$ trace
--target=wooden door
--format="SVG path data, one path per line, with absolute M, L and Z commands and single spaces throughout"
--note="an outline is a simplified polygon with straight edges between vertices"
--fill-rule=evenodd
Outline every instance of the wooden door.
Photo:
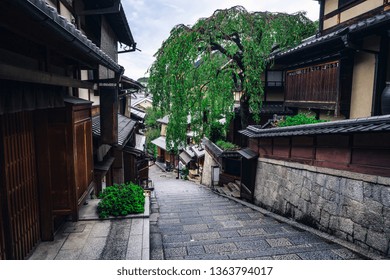
M 38 200 L 37 177 L 34 138 L 33 115 L 31 112 L 20 112 L 22 113 L 6 114 L 0 119 L 2 128 L 2 146 L 3 154 L 1 168 L 1 173 L 3 176 L 0 193 L 3 215 L 2 221 L 4 229 L 5 248 L 7 259 L 24 259 L 39 241 L 40 237 L 39 206 Z M 4 256 L 4 252 L 1 249 L 0 255 Z

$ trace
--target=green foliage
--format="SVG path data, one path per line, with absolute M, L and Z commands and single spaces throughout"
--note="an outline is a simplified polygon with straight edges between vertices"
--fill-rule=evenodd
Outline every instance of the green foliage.
M 316 29 L 315 25 L 301 12 L 291 15 L 280 13 L 260 12 L 250 13 L 240 6 L 236 6 L 229 9 L 217 10 L 210 17 L 199 19 L 193 26 L 179 25 L 173 28 L 168 39 L 164 42 L 156 55 L 156 59 L 150 70 L 149 89 L 153 96 L 153 106 L 160 109 L 163 115 L 169 115 L 170 119 L 167 130 L 167 148 L 175 150 L 186 142 L 187 115 L 191 115 L 191 128 L 195 133 L 195 141 L 199 141 L 204 135 L 209 137 L 211 130 L 211 125 L 224 116 L 228 125 L 234 115 L 234 98 L 232 93 L 238 88 L 244 92 L 241 102 L 241 109 L 244 115 L 249 116 L 250 111 L 259 119 L 263 89 L 261 78 L 267 63 L 272 47 L 277 44 L 282 49 L 297 44 L 303 39 L 315 33 Z M 244 127 L 248 118 L 242 118 Z
M 315 117 L 308 114 L 301 113 L 294 116 L 288 116 L 282 121 L 278 123 L 278 126 L 281 127 L 293 126 L 298 125 L 311 124 L 323 122 L 325 121 L 321 120 L 317 120 Z
M 148 128 L 159 128 L 159 126 L 157 122 L 157 120 L 163 117 L 162 111 L 158 109 L 160 108 L 151 107 L 146 109 L 146 113 L 145 124 Z
M 209 139 L 213 142 L 215 142 L 219 140 L 224 138 L 226 135 L 225 130 L 225 126 L 219 122 L 213 122 L 212 124 L 211 122 L 210 128 Z
M 221 140 L 218 140 L 216 143 L 217 146 L 221 148 L 221 149 L 225 151 L 230 150 L 235 150 L 239 148 L 238 146 L 232 143 Z
M 184 180 L 188 180 L 189 170 L 189 169 L 185 167 L 180 170 L 181 175 Z
M 148 128 L 145 134 L 146 138 L 146 146 L 149 153 L 154 155 L 154 153 L 155 145 L 150 142 L 152 141 L 160 136 L 160 129 L 152 128 Z
M 117 185 L 106 187 L 103 191 L 98 197 L 102 199 L 99 203 L 97 207 L 100 218 L 106 218 L 111 215 L 114 216 L 125 216 L 129 214 L 143 213 L 145 200 L 144 193 L 143 189 L 139 186 L 132 183 Z

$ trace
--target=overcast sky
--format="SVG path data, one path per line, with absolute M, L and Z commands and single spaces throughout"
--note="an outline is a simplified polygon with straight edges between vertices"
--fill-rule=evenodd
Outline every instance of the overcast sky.
M 125 75 L 133 79 L 137 79 L 148 75 L 147 71 L 154 61 L 154 55 L 160 47 L 163 41 L 167 39 L 171 30 L 175 25 L 180 24 L 193 25 L 199 18 L 211 16 L 215 10 L 229 8 L 236 5 L 240 5 L 244 7 L 249 11 L 264 11 L 293 13 L 299 11 L 306 11 L 309 18 L 313 20 L 317 20 L 319 15 L 319 5 L 317 1 L 311 0 L 238 0 L 121 0 L 134 38 L 140 51 L 122 54 L 119 54 L 119 64 L 125 67 Z

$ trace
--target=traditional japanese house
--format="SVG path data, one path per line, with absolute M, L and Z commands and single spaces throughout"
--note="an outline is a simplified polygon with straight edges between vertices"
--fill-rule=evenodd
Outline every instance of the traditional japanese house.
M 386 81 L 390 81 L 389 52 L 390 7 L 388 1 L 378 0 L 363 1 L 359 0 L 319 0 L 320 10 L 319 31 L 317 35 L 307 39 L 294 48 L 283 51 L 276 51 L 272 54 L 267 75 L 269 81 L 266 88 L 266 93 L 275 90 L 271 78 L 281 85 L 276 92 L 284 96 L 284 105 L 292 109 L 296 112 L 309 109 L 315 112 L 319 118 L 328 119 L 337 119 L 367 117 L 381 114 L 381 95 L 386 85 Z
M 92 115 L 100 113 L 101 123 L 101 138 L 104 143 L 110 145 L 118 143 L 118 85 L 124 70 L 117 62 L 118 42 L 125 46 L 125 51 L 135 51 L 135 43 L 131 33 L 120 1 L 69 0 L 3 0 L 0 5 L 0 29 L 2 36 L 0 43 L 0 229 L 0 259 L 25 259 L 38 242 L 53 239 L 56 229 L 67 216 L 77 221 L 79 208 L 94 188 L 94 171 L 92 137 Z
M 284 104 L 296 112 L 309 109 L 315 112 L 319 118 L 332 120 L 328 122 L 315 124 L 265 129 L 261 126 L 253 125 L 240 132 L 249 139 L 248 147 L 259 154 L 257 165 L 254 193 L 254 203 L 260 206 L 330 234 L 368 250 L 388 257 L 390 250 L 390 234 L 388 223 L 390 219 L 389 204 L 390 168 L 390 115 L 382 113 L 381 95 L 390 76 L 389 51 L 390 7 L 388 1 L 376 0 L 322 0 L 320 4 L 320 26 L 318 35 L 308 39 L 298 46 L 288 50 L 275 52 L 272 56 L 273 63 L 269 70 L 282 72 L 284 85 L 280 90 L 284 96 Z

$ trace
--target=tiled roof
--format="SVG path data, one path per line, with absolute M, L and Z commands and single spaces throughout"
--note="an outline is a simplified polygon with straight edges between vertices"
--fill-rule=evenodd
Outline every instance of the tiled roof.
M 151 143 L 164 150 L 166 150 L 166 138 L 163 136 L 161 136 L 151 141 Z
M 301 44 L 293 48 L 289 49 L 285 51 L 276 51 L 271 54 L 270 59 L 275 59 L 292 54 L 299 51 L 322 44 L 329 41 L 336 40 L 340 39 L 343 35 L 349 34 L 353 34 L 367 29 L 375 28 L 382 25 L 390 22 L 390 10 L 366 19 L 360 21 L 347 27 L 343 27 L 333 32 L 323 36 L 317 37 L 312 38 L 305 41 Z
M 85 54 L 95 59 L 105 66 L 117 72 L 122 71 L 123 67 L 121 66 L 105 53 L 90 40 L 79 30 L 65 18 L 57 13 L 56 9 L 47 4 L 42 0 L 14 0 L 20 7 L 24 8 L 33 16 L 38 20 L 44 23 L 55 32 L 63 37 L 65 41 L 72 42 L 79 47 L 84 50 Z
M 133 131 L 136 124 L 136 121 L 130 119 L 122 115 L 118 114 L 118 145 L 120 146 L 124 146 L 127 142 L 129 139 L 130 135 Z M 93 134 L 96 138 L 101 136 L 100 123 L 100 115 L 99 115 L 92 118 L 92 128 Z
M 390 131 L 390 115 L 383 116 L 355 119 L 350 119 L 346 120 L 304 125 L 277 128 L 261 129 L 261 126 L 248 126 L 247 129 L 239 131 L 242 134 L 251 138 L 279 137 L 290 136 L 316 135 L 333 134 L 341 134 L 367 132 L 379 132 Z
M 131 115 L 135 115 L 133 116 L 139 119 L 144 120 L 146 116 L 146 113 L 145 112 L 134 107 L 131 107 Z

